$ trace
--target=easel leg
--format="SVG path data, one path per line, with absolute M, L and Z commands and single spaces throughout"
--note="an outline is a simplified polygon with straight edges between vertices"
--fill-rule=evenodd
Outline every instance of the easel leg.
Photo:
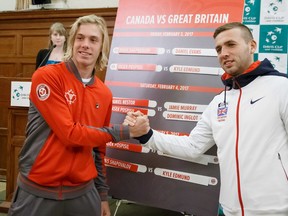
M 116 203 L 116 208 L 114 213 L 113 216 L 116 216 L 117 212 L 119 208 L 122 203 L 134 203 L 136 202 L 121 199 L 119 200 L 117 200 Z
M 197 215 L 186 214 L 188 213 L 182 212 L 180 213 L 184 215 L 182 216 L 195 216 Z

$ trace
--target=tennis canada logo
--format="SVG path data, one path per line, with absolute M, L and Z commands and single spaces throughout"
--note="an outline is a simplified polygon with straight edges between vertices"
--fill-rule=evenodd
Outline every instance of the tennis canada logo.
M 65 91 L 65 96 L 66 100 L 70 105 L 76 101 L 76 95 L 71 88 L 70 91 L 69 89 L 66 93 Z
M 36 93 L 39 100 L 43 101 L 47 99 L 50 95 L 50 89 L 48 85 L 44 84 L 39 84 L 36 89 Z

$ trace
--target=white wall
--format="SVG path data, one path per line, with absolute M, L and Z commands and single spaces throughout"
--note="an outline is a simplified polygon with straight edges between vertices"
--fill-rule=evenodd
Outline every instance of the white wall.
M 99 8 L 114 7 L 118 7 L 118 0 L 80 0 L 67 0 L 67 4 L 69 8 Z
M 51 8 L 56 9 L 54 8 L 61 9 L 70 9 L 91 8 L 101 8 L 118 7 L 118 0 L 51 0 L 51 4 L 45 4 L 44 7 L 48 9 Z M 16 0 L 0 0 L 0 12 L 3 11 L 14 11 L 15 9 L 16 4 Z M 43 6 L 34 5 L 33 6 L 31 2 L 29 9 L 39 9 Z
M 16 2 L 16 0 L 0 0 L 0 11 L 8 11 L 15 10 Z

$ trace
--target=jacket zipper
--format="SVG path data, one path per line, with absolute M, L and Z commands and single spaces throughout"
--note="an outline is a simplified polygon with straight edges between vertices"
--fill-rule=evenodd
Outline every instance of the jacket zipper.
M 58 196 L 59 196 L 59 200 L 62 200 L 63 198 L 63 186 L 62 181 L 61 183 Z
M 288 175 L 282 161 L 280 153 L 278 153 L 278 158 L 281 164 L 283 170 L 285 174 L 287 180 L 288 182 Z
M 238 198 L 241 209 L 241 215 L 243 216 L 245 215 L 244 211 L 244 207 L 241 190 L 240 174 L 239 159 L 239 152 L 238 154 L 239 148 L 239 117 L 240 103 L 242 94 L 242 90 L 237 81 L 235 80 L 233 81 L 234 85 L 237 85 L 239 89 L 239 95 L 237 104 L 236 119 L 236 142 L 235 149 L 236 167 L 237 178 L 238 194 Z

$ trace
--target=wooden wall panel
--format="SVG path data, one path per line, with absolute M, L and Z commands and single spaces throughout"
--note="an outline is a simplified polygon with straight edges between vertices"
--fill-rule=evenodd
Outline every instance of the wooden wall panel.
M 62 22 L 69 31 L 71 25 L 78 17 L 90 14 L 95 14 L 101 16 L 106 20 L 111 43 L 116 18 L 117 8 L 102 8 L 104 9 L 54 10 L 37 10 L 6 12 L 0 12 L 0 175 L 5 175 L 7 178 L 7 199 L 10 199 L 15 187 L 16 178 L 18 171 L 18 155 L 25 138 L 25 129 L 27 121 L 27 108 L 10 107 L 10 95 L 11 81 L 30 81 L 35 69 L 36 56 L 39 50 L 48 46 L 49 34 L 49 27 L 55 22 Z M 96 74 L 101 80 L 105 80 L 106 71 L 97 71 Z
M 35 63 L 24 63 L 20 66 L 22 66 L 22 69 L 21 70 L 23 74 L 23 77 L 32 77 L 32 75 L 35 70 Z
M 6 154 L 6 156 L 7 156 L 6 146 L 0 144 L 0 155 L 1 153 L 0 159 L 0 163 L 2 166 L 0 169 L 0 179 L 4 177 L 6 174 L 7 161 L 7 157 L 6 157 L 2 156 L 2 154 Z M 3 127 L 0 127 L 0 143 L 7 143 L 8 132 L 7 128 Z M 2 109 L 0 109 L 0 112 L 2 112 Z
M 3 116 L 5 115 L 0 115 L 0 131 L 5 129 L 6 128 L 7 130 L 7 126 L 8 125 L 4 124 L 4 122 L 8 122 L 8 117 L 7 115 Z M 5 104 L 1 104 L 0 108 L 0 112 L 2 113 L 7 111 L 5 110 L 6 108 L 4 107 L 8 105 Z M 6 134 L 1 132 L 0 132 L 1 135 Z M 2 152 L 1 150 L 0 152 Z
M 7 166 L 7 155 L 8 135 L 8 128 L 7 124 L 8 122 L 8 117 L 9 95 L 8 97 L 9 91 L 8 93 L 10 86 L 10 80 L 0 78 L 0 89 L 1 87 L 0 96 L 0 177 L 2 178 L 6 176 Z M 1 63 L 0 66 L 1 68 Z
M 24 56 L 32 56 L 34 59 L 37 54 L 39 50 L 39 48 L 37 47 L 46 48 L 48 43 L 48 39 L 47 35 L 42 35 L 44 36 L 31 34 L 29 35 L 22 35 L 22 44 L 19 46 L 21 47 L 20 54 L 22 54 Z M 38 44 L 37 45 L 37 46 L 34 45 Z
M 0 36 L 0 46 L 1 48 L 0 57 L 5 57 L 12 56 L 16 54 L 16 36 L 13 34 L 9 34 L 9 31 L 7 36 L 3 31 Z
M 16 64 L 14 63 L 0 63 L 0 76 L 5 77 L 13 77 L 15 74 L 12 72 L 16 71 Z M 2 60 L 4 60 L 3 58 Z
M 9 168 L 7 171 L 6 197 L 9 200 L 11 200 L 15 188 L 18 171 L 18 156 L 22 146 L 25 139 L 25 126 L 27 122 L 27 113 L 28 109 L 26 108 L 11 108 L 9 109 L 8 122 L 8 141 L 9 145 L 7 147 L 7 164 Z

